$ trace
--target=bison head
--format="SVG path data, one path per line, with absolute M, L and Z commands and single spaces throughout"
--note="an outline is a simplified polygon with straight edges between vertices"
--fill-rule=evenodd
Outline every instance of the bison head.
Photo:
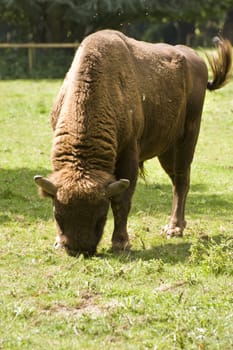
M 65 187 L 55 185 L 52 181 L 37 174 L 34 178 L 36 183 L 41 189 L 43 195 L 51 197 L 53 201 L 53 206 L 54 216 L 57 228 L 57 236 L 55 246 L 56 248 L 63 247 L 69 255 L 76 256 L 81 253 L 85 255 L 93 255 L 96 251 L 97 246 L 102 236 L 103 231 L 108 211 L 110 198 L 123 192 L 129 185 L 129 180 L 123 179 L 111 183 L 98 189 L 98 195 L 94 192 L 90 191 L 84 195 L 80 195 L 79 192 L 71 191 L 63 188 Z M 70 193 L 67 197 L 67 191 Z

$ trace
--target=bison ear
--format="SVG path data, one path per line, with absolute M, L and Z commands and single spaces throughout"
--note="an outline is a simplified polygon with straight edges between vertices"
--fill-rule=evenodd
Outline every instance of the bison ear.
M 127 179 L 121 179 L 119 180 L 114 182 L 108 185 L 106 189 L 106 193 L 105 193 L 108 198 L 112 197 L 121 193 L 129 187 L 130 183 L 131 182 Z
M 44 177 L 40 175 L 36 175 L 35 177 L 34 175 L 34 180 L 39 187 L 41 188 L 44 193 L 53 197 L 56 195 L 57 189 L 57 188 L 51 181 Z

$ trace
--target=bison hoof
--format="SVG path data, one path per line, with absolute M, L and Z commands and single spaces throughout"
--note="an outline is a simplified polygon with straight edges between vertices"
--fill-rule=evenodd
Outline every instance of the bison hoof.
M 166 235 L 167 239 L 169 239 L 173 237 L 182 237 L 183 235 L 183 228 L 169 224 L 167 225 L 163 228 L 163 229 L 161 233 L 162 235 Z
M 112 242 L 112 251 L 117 252 L 125 251 L 129 251 L 131 247 L 130 243 L 128 242 L 130 241 L 124 241 L 122 242 L 118 241 L 114 241 L 116 242 Z

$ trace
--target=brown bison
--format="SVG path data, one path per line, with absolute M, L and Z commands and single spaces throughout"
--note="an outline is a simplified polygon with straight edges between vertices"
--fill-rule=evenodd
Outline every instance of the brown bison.
M 90 255 L 94 254 L 102 235 L 110 202 L 114 217 L 114 231 L 112 237 L 112 249 L 123 250 L 130 246 L 127 231 L 127 220 L 138 174 L 138 169 L 143 167 L 143 161 L 157 156 L 162 166 L 171 179 L 173 186 L 173 202 L 170 223 L 163 229 L 167 236 L 182 236 L 186 224 L 184 215 L 186 198 L 189 189 L 190 169 L 199 132 L 202 110 L 206 89 L 214 90 L 223 86 L 229 78 L 232 61 L 232 49 L 229 41 L 220 38 L 216 46 L 216 55 L 208 58 L 213 75 L 212 81 L 208 81 L 208 73 L 206 63 L 192 49 L 180 45 L 154 44 L 137 41 L 116 31 L 103 30 L 89 36 L 82 42 L 76 54 L 55 102 L 51 115 L 51 122 L 54 133 L 52 152 L 53 173 L 47 178 L 35 176 L 36 183 L 40 186 L 42 195 L 51 197 L 53 201 L 55 219 L 58 233 L 55 245 L 64 247 L 69 254 L 75 256 L 80 253 Z

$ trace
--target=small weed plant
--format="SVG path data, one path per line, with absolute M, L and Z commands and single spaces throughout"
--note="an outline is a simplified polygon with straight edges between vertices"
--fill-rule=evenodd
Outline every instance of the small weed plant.
M 190 256 L 189 261 L 194 264 L 202 266 L 208 272 L 214 273 L 215 275 L 222 274 L 233 276 L 233 237 L 228 238 L 224 237 L 226 238 L 221 238 L 221 241 L 217 241 L 213 238 L 210 238 L 207 242 L 200 239 L 196 239 L 192 244 L 190 250 Z

